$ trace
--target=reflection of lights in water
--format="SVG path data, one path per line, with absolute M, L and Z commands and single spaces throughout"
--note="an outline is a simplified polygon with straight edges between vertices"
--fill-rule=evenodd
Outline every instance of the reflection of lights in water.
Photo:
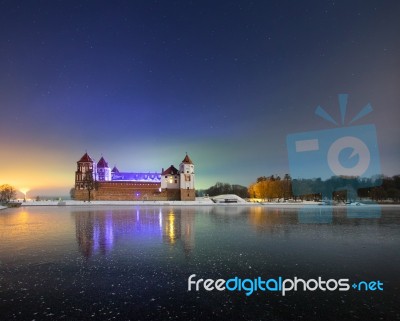
M 24 211 L 21 211 L 19 215 L 18 216 L 18 222 L 19 224 L 23 224 L 27 223 L 29 216 L 28 212 Z
M 162 229 L 162 212 L 160 208 L 159 213 L 159 222 L 160 232 Z
M 4 216 L 0 215 L 0 231 L 4 226 L 4 230 L 1 231 L 0 236 L 7 240 L 18 240 L 22 242 L 29 240 L 33 236 L 31 222 L 35 223 L 35 217 L 30 216 L 28 210 L 27 212 L 24 208 L 20 208 L 15 210 L 19 212 L 17 212 L 13 215 L 9 216 Z M 7 226 L 13 228 L 7 230 Z M 40 227 L 37 228 L 40 229 Z
M 110 215 L 107 215 L 105 225 L 105 237 L 106 245 L 107 249 L 111 249 L 114 242 L 114 234 L 113 223 L 112 214 L 108 214 Z
M 167 230 L 169 238 L 171 243 L 174 243 L 175 241 L 175 215 L 172 210 L 171 211 L 168 216 L 168 223 Z
M 93 229 L 93 250 L 96 252 L 100 247 L 99 238 L 100 240 L 100 232 L 98 224 L 94 224 Z
M 92 221 L 93 226 L 92 237 L 91 241 L 92 245 L 93 253 L 100 251 L 103 253 L 106 253 L 112 249 L 114 242 L 114 232 L 113 219 L 112 214 L 106 212 L 106 215 L 93 218 L 93 223 Z

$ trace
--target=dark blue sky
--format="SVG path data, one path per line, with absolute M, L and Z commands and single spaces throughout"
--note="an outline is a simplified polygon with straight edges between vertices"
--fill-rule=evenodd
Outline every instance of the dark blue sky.
M 178 165 L 187 151 L 196 165 L 197 187 L 204 188 L 220 181 L 247 185 L 259 176 L 275 174 L 282 175 L 289 172 L 286 139 L 287 134 L 335 127 L 314 115 L 315 106 L 321 105 L 337 119 L 339 115 L 337 94 L 349 93 L 348 115 L 349 119 L 369 102 L 375 110 L 356 124 L 376 124 L 383 172 L 388 175 L 399 174 L 400 146 L 400 37 L 400 2 L 392 1 L 0 1 L 0 132 L 1 136 L 0 183 L 11 183 L 19 187 L 26 186 L 39 192 L 51 188 L 66 192 L 73 184 L 76 162 L 85 151 L 98 160 L 102 154 L 109 163 L 125 171 L 157 171 L 172 164 Z

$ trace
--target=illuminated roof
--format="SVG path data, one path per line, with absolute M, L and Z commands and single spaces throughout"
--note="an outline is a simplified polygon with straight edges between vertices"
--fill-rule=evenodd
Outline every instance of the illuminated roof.
M 94 162 L 92 158 L 87 154 L 87 151 L 81 158 L 78 162 Z
M 159 183 L 161 180 L 161 174 L 159 173 L 137 173 L 125 172 L 121 172 L 117 171 L 119 172 L 112 172 L 112 181 L 125 181 L 146 182 L 152 182 Z
M 183 159 L 182 163 L 188 164 L 192 164 L 193 166 L 193 163 L 188 155 L 186 154 L 185 158 Z
M 178 170 L 172 165 L 164 171 L 163 170 L 162 175 L 174 175 L 178 174 Z
M 101 157 L 101 158 L 97 164 L 97 167 L 100 168 L 104 168 L 108 167 L 108 163 L 105 161 L 103 157 Z

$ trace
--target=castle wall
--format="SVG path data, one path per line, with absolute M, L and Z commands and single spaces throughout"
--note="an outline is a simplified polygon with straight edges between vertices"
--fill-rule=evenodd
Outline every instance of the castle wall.
M 91 197 L 90 195 L 91 200 L 114 201 L 154 201 L 181 200 L 181 193 L 179 189 L 165 189 L 160 192 L 160 183 L 123 182 L 114 182 L 97 182 L 97 188 L 90 191 Z M 75 199 L 80 200 L 88 200 L 88 190 L 84 189 L 75 189 Z
M 91 191 L 91 200 L 103 200 L 105 201 L 110 200 L 120 201 L 125 200 L 150 200 L 158 199 L 160 195 L 159 189 L 160 185 L 159 183 L 152 183 L 130 182 L 118 182 L 106 181 L 102 182 L 96 182 L 97 188 Z M 84 189 L 80 190 L 75 190 L 75 198 L 79 200 L 88 200 L 88 191 Z
M 166 198 L 165 200 L 180 200 L 180 190 L 178 189 L 167 189 L 162 191 L 162 192 L 166 194 L 164 194 Z
M 195 190 L 193 189 L 181 189 L 179 190 L 180 194 L 180 200 L 185 201 L 194 201 L 195 199 Z

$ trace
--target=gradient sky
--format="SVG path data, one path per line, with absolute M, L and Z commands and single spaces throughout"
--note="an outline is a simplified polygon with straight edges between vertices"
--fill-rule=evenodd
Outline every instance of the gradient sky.
M 0 1 L 0 182 L 31 189 L 31 195 L 67 194 L 73 185 L 76 162 L 86 151 L 97 160 L 103 155 L 112 167 L 116 165 L 122 171 L 158 171 L 173 164 L 177 167 L 187 151 L 196 166 L 197 188 L 206 188 L 218 181 L 247 185 L 262 175 L 289 173 L 286 139 L 287 134 L 335 127 L 313 114 L 317 105 L 322 105 L 334 118 L 339 119 L 337 94 L 349 93 L 348 120 L 369 102 L 375 110 L 356 124 L 376 124 L 383 173 L 389 175 L 398 174 L 400 161 L 400 1 Z

